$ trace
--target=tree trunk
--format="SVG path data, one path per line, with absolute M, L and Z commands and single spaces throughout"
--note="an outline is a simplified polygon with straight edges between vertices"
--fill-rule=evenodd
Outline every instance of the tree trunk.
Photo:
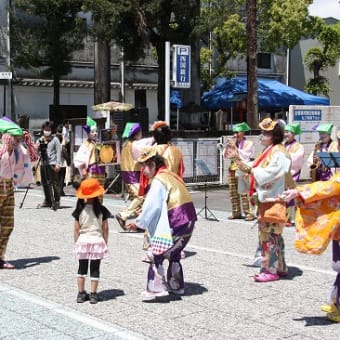
M 256 0 L 246 0 L 247 24 L 246 28 L 247 32 L 247 83 L 248 87 L 247 102 L 247 121 L 252 129 L 258 128 L 258 106 L 257 83 L 257 78 L 256 74 L 257 70 L 256 60 L 257 46 L 257 31 Z
M 110 79 L 111 81 L 110 72 L 111 72 L 110 67 L 110 48 L 108 44 L 100 41 L 95 41 L 95 54 L 94 59 L 95 57 L 94 80 L 94 104 L 98 104 L 103 103 L 109 101 L 111 96 L 110 93 Z
M 55 107 L 59 105 L 60 105 L 60 76 L 55 74 L 54 73 L 53 80 L 53 104 Z
M 156 46 L 158 59 L 158 120 L 164 120 L 165 118 L 165 43 L 164 41 L 160 41 Z

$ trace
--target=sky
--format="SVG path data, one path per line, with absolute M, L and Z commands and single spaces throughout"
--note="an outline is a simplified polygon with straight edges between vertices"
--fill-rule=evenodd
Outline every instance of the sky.
M 338 19 L 340 19 L 340 5 L 339 0 L 314 0 L 312 5 L 309 6 L 309 11 L 310 15 L 322 17 L 322 18 L 331 17 Z

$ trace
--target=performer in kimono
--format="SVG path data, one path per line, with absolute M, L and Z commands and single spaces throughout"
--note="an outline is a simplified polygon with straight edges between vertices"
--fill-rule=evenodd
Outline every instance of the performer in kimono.
M 89 117 L 87 117 L 87 121 L 83 128 L 87 133 L 88 137 L 79 148 L 74 158 L 74 163 L 75 167 L 79 169 L 80 175 L 84 178 L 96 178 L 99 182 L 102 187 L 105 183 L 105 165 L 99 165 L 99 157 L 97 147 L 98 134 L 97 129 L 97 125 L 95 121 Z
M 340 322 L 340 173 L 336 173 L 328 181 L 319 181 L 312 183 L 299 186 L 295 189 L 288 190 L 284 193 L 287 201 L 296 198 L 297 202 L 296 219 L 295 217 L 297 235 L 296 233 L 295 248 L 302 253 L 321 255 L 327 247 L 330 241 L 332 241 L 333 260 L 332 266 L 337 275 L 328 297 L 328 303 L 320 308 L 327 313 L 327 318 L 335 322 Z
M 291 174 L 294 181 L 296 182 L 300 179 L 301 169 L 304 163 L 304 148 L 302 144 L 296 141 L 295 136 L 301 134 L 302 130 L 300 124 L 286 124 L 284 127 L 284 133 L 285 139 L 284 146 L 288 151 L 290 155 L 292 163 L 291 166 Z M 286 226 L 293 226 L 294 222 L 295 201 L 293 200 L 287 203 L 287 221 Z
M 0 269 L 13 269 L 16 267 L 5 259 L 6 250 L 9 239 L 14 227 L 14 209 L 15 205 L 14 190 L 14 185 L 28 185 L 33 183 L 33 178 L 32 169 L 30 161 L 31 158 L 35 160 L 37 156 L 36 151 L 30 146 L 26 148 L 20 142 L 23 138 L 23 132 L 21 128 L 17 126 L 7 130 L 2 136 L 2 144 L 0 144 Z M 27 134 L 26 132 L 25 141 L 27 138 Z
M 310 169 L 310 174 L 312 182 L 320 180 L 322 181 L 327 180 L 332 176 L 332 170 L 329 168 L 324 166 L 320 160 L 317 156 L 317 152 L 338 152 L 338 144 L 336 141 L 332 141 L 331 136 L 333 124 L 329 123 L 322 123 L 317 126 L 315 130 L 319 132 L 319 138 L 318 142 L 314 146 L 314 148 L 307 160 L 307 164 Z
M 123 145 L 121 153 L 121 170 L 122 178 L 127 187 L 129 198 L 131 202 L 126 209 L 115 215 L 116 218 L 122 229 L 126 230 L 126 223 L 127 219 L 136 218 L 141 208 L 143 201 L 143 197 L 139 195 L 140 171 L 140 165 L 134 157 L 134 153 L 133 152 L 138 141 L 142 139 L 142 129 L 140 123 L 127 123 L 127 126 L 124 131 L 122 138 L 127 137 L 127 139 Z M 128 126 L 128 131 L 125 131 L 127 128 Z
M 150 260 L 147 282 L 147 289 L 142 294 L 142 300 L 152 300 L 158 297 L 167 296 L 169 292 L 179 295 L 184 295 L 184 280 L 182 267 L 180 262 L 181 256 L 181 252 L 190 240 L 197 218 L 195 209 L 191 197 L 186 188 L 184 183 L 180 177 L 166 168 L 165 159 L 157 153 L 157 148 L 153 147 L 146 147 L 138 160 L 141 164 L 143 173 L 152 181 L 144 202 L 141 213 L 136 220 L 127 224 L 128 228 L 133 229 L 139 228 L 147 230 L 150 235 L 149 262 Z M 163 263 L 165 259 L 169 260 L 166 279 L 163 267 Z
M 242 219 L 241 204 L 246 221 L 251 221 L 255 219 L 255 217 L 251 209 L 249 198 L 249 175 L 238 170 L 236 163 L 236 159 L 239 159 L 246 163 L 254 159 L 255 148 L 254 143 L 246 138 L 244 133 L 251 130 L 247 123 L 243 122 L 238 124 L 233 125 L 232 130 L 234 134 L 234 140 L 227 141 L 223 154 L 224 158 L 232 160 L 229 167 L 229 178 L 228 180 L 230 197 L 232 208 L 232 215 L 227 218 L 232 219 Z M 233 154 L 232 150 L 234 147 L 236 154 Z
M 293 185 L 292 180 L 288 184 L 288 179 L 290 175 L 291 160 L 288 152 L 282 144 L 284 136 L 283 129 L 278 122 L 266 117 L 259 125 L 261 131 L 260 142 L 265 148 L 261 155 L 259 155 L 251 166 L 242 161 L 236 161 L 237 165 L 240 170 L 251 175 L 250 182 L 250 192 L 251 198 L 259 204 L 276 199 L 278 195 L 282 194 L 284 190 Z M 259 238 L 261 246 L 262 256 L 261 266 L 259 274 L 254 275 L 255 282 L 266 282 L 278 280 L 282 276 L 288 275 L 288 269 L 285 261 L 283 233 L 284 223 L 262 222 L 258 220 Z M 254 193 L 256 188 L 256 195 Z
M 171 142 L 172 138 L 172 134 L 171 130 L 169 126 L 166 122 L 162 121 L 158 121 L 153 124 L 152 129 L 152 135 L 154 139 L 156 145 L 157 153 L 164 158 L 168 170 L 173 172 L 177 174 L 181 178 L 183 178 L 184 171 L 184 167 L 183 156 L 181 151 L 178 147 L 174 146 Z

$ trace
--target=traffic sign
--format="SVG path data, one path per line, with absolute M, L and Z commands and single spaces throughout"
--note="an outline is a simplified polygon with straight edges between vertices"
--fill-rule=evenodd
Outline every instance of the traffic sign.
M 172 88 L 191 88 L 191 45 L 173 45 L 173 81 Z
M 12 79 L 12 72 L 0 72 L 0 79 L 5 79 L 9 80 Z

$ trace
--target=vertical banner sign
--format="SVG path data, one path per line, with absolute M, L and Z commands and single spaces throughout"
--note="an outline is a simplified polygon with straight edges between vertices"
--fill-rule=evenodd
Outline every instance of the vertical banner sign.
M 172 88 L 191 88 L 191 45 L 173 45 L 173 81 Z

